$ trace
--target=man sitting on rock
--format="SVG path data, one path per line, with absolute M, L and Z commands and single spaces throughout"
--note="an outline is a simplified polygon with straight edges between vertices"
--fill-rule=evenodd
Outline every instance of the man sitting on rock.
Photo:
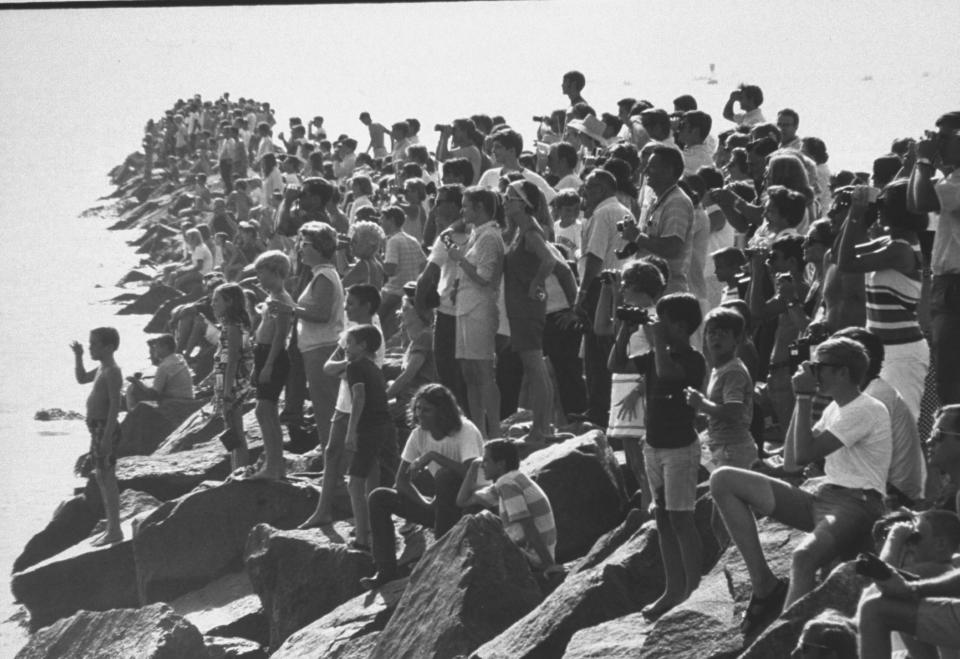
M 163 334 L 147 340 L 151 362 L 156 368 L 152 386 L 146 385 L 138 374 L 128 379 L 129 383 L 126 394 L 127 409 L 132 410 L 141 401 L 157 401 L 162 404 L 166 400 L 192 400 L 194 396 L 192 377 L 190 369 L 182 355 L 176 352 L 176 344 L 172 334 Z
M 526 556 L 533 567 L 549 573 L 563 569 L 555 564 L 555 552 L 557 533 L 553 512 L 549 501 L 542 489 L 526 475 L 519 471 L 519 454 L 515 442 L 505 439 L 496 439 L 488 442 L 484 447 L 483 460 L 471 462 L 457 497 L 457 505 L 463 508 L 473 505 L 498 508 L 500 519 L 507 534 Z M 481 468 L 486 479 L 493 483 L 481 488 L 476 481 Z
M 859 390 L 870 360 L 863 346 L 848 338 L 832 338 L 817 346 L 815 361 L 803 363 L 792 379 L 796 396 L 795 409 L 786 437 L 784 459 L 788 470 L 825 457 L 825 477 L 806 483 L 803 489 L 759 473 L 725 466 L 714 471 L 710 480 L 711 493 L 730 534 L 746 564 L 754 591 L 740 628 L 744 636 L 752 636 L 787 607 L 814 588 L 816 571 L 839 555 L 843 549 L 857 545 L 883 511 L 883 497 L 892 454 L 891 422 L 885 405 Z M 793 551 L 790 584 L 776 578 L 764 557 L 753 514 L 767 515 L 788 526 L 810 532 Z M 817 391 L 834 399 L 814 426 L 812 422 L 812 397 Z
M 457 496 L 471 461 L 483 455 L 483 439 L 477 427 L 463 416 L 452 392 L 440 384 L 427 384 L 414 395 L 410 405 L 411 425 L 415 424 L 402 453 L 396 479 L 396 489 L 378 488 L 369 494 L 368 501 L 372 539 L 372 551 L 377 570 L 375 576 L 361 580 L 361 585 L 368 589 L 378 588 L 400 576 L 395 553 L 395 536 L 392 515 L 420 524 L 432 526 L 438 539 L 458 521 L 462 513 L 457 504 Z M 425 469 L 432 478 L 435 497 L 427 499 L 413 482 Z

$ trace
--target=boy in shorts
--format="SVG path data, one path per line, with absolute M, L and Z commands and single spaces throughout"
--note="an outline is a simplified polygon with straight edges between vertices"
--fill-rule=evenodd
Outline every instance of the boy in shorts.
M 352 407 L 348 424 L 345 448 L 352 455 L 350 459 L 348 489 L 355 520 L 355 540 L 351 545 L 354 549 L 370 551 L 371 535 L 367 498 L 380 483 L 380 463 L 396 456 L 396 430 L 391 419 L 386 394 L 386 383 L 381 370 L 375 362 L 376 354 L 382 342 L 380 331 L 372 325 L 361 325 L 347 330 L 345 353 L 348 360 L 346 374 L 352 397 Z
M 730 466 L 748 469 L 757 459 L 757 447 L 750 430 L 753 414 L 753 382 L 745 365 L 736 355 L 744 333 L 745 321 L 739 313 L 730 308 L 718 307 L 708 314 L 705 323 L 705 343 L 713 363 L 706 395 L 691 387 L 686 390 L 687 403 L 699 413 L 706 415 L 708 426 L 706 435 L 711 467 Z
M 87 412 L 86 419 L 91 438 L 89 457 L 93 464 L 93 472 L 101 493 L 105 511 L 106 531 L 92 541 L 93 546 L 103 546 L 119 542 L 123 539 L 119 516 L 119 491 L 115 471 L 117 446 L 120 440 L 118 420 L 122 396 L 121 392 L 123 381 L 121 370 L 114 360 L 114 354 L 119 345 L 119 335 L 116 329 L 109 327 L 101 327 L 90 331 L 89 348 L 91 358 L 101 363 L 98 368 L 86 372 L 83 363 L 83 346 L 74 340 L 70 345 L 75 355 L 75 377 L 79 384 L 93 383 L 93 388 L 87 400 Z
M 754 636 L 782 610 L 814 588 L 816 571 L 839 555 L 844 548 L 855 547 L 861 539 L 868 537 L 874 521 L 883 513 L 883 496 L 892 453 L 891 422 L 885 405 L 859 390 L 870 362 L 864 346 L 848 338 L 831 338 L 817 346 L 814 362 L 804 362 L 791 379 L 796 401 L 785 444 L 784 465 L 789 471 L 823 457 L 825 477 L 805 483 L 803 489 L 760 473 L 731 467 L 721 467 L 711 474 L 710 491 L 731 537 L 742 554 L 754 591 L 740 627 L 746 637 Z M 782 523 L 809 533 L 793 551 L 789 583 L 775 577 L 762 552 L 755 521 L 757 515 L 767 515 Z M 812 397 L 816 392 L 833 398 L 816 425 L 812 421 Z
M 657 321 L 642 326 L 654 350 L 634 359 L 637 372 L 645 376 L 646 396 L 646 442 L 643 453 L 647 478 L 655 503 L 654 510 L 665 574 L 665 591 L 657 600 L 643 609 L 642 613 L 649 619 L 656 619 L 689 597 L 699 584 L 702 547 L 694 519 L 697 479 L 700 462 L 700 448 L 694 424 L 695 412 L 685 401 L 684 389 L 700 388 L 706 376 L 706 366 L 703 356 L 690 345 L 690 338 L 702 322 L 698 298 L 688 293 L 674 293 L 662 297 L 656 305 Z

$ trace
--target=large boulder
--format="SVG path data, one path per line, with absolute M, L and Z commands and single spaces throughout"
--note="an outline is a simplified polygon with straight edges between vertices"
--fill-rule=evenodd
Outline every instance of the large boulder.
M 241 637 L 229 637 L 206 635 L 204 640 L 208 655 L 208 659 L 266 659 L 269 655 L 263 646 L 251 640 Z
M 106 547 L 93 547 L 89 539 L 84 539 L 61 552 L 12 575 L 13 596 L 30 611 L 30 627 L 35 629 L 83 609 L 100 610 L 136 606 L 138 602 L 136 591 L 136 576 L 131 538 L 140 519 L 158 506 L 159 502 L 143 493 L 128 491 L 121 493 L 121 524 L 125 540 Z M 104 523 L 93 527 L 103 531 Z
M 507 536 L 500 521 L 488 512 L 464 517 L 425 553 L 411 575 L 409 583 L 392 617 L 378 639 L 372 656 L 393 657 L 414 656 L 444 658 L 469 653 L 504 630 L 539 604 L 542 596 L 524 555 Z
M 554 513 L 558 536 L 556 554 L 558 562 L 566 562 L 584 555 L 602 534 L 617 526 L 623 519 L 626 497 L 615 456 L 601 431 L 594 431 L 532 453 L 521 463 L 521 470 L 539 485 L 549 498 Z
M 789 656 L 796 645 L 804 625 L 810 620 L 827 609 L 833 609 L 848 617 L 854 617 L 863 590 L 873 582 L 856 573 L 854 561 L 839 564 L 817 588 L 795 602 L 751 644 L 741 656 L 745 659 L 760 659 L 768 657 Z
M 141 295 L 134 301 L 117 311 L 117 315 L 154 314 L 163 303 L 171 299 L 184 297 L 184 293 L 177 289 L 160 283 L 155 283 L 146 292 Z
M 31 538 L 13 564 L 13 572 L 19 572 L 57 554 L 87 537 L 94 528 L 99 517 L 96 509 L 88 503 L 84 495 L 80 494 L 62 502 L 55 511 L 53 517 L 46 527 Z
M 152 454 L 161 443 L 189 417 L 203 406 L 203 401 L 191 400 L 176 400 L 170 399 L 161 404 L 151 401 L 141 402 L 128 412 L 120 424 L 121 440 L 116 450 L 117 457 Z
M 255 591 L 262 601 L 269 625 L 270 648 L 276 649 L 294 632 L 363 592 L 359 582 L 362 577 L 373 575 L 375 570 L 372 559 L 368 553 L 349 549 L 346 542 L 349 538 L 349 526 L 342 522 L 332 526 L 318 529 L 283 531 L 266 524 L 259 525 L 250 532 L 245 551 L 245 566 Z
M 269 643 L 269 634 L 267 622 L 261 601 L 254 591 L 249 578 L 244 570 L 222 576 L 200 589 L 178 598 L 170 603 L 175 612 L 196 626 L 205 636 L 234 637 L 245 638 L 264 646 Z
M 635 509 L 630 511 L 622 525 L 599 539 L 587 556 L 573 565 L 568 578 L 545 598 L 539 606 L 500 635 L 477 650 L 473 656 L 480 658 L 538 656 L 561 657 L 576 631 L 638 612 L 663 592 L 664 579 L 656 525 L 651 521 L 644 523 L 644 513 Z M 713 504 L 709 496 L 700 496 L 694 516 L 704 549 L 703 572 L 710 571 L 725 545 L 726 538 L 715 539 L 711 524 Z
M 163 456 L 190 450 L 209 443 L 223 432 L 224 428 L 223 417 L 212 413 L 212 405 L 205 405 L 183 420 L 178 427 L 172 430 L 157 448 L 153 452 L 153 456 Z M 262 437 L 255 413 L 255 401 L 247 401 L 243 407 L 244 414 L 243 423 L 249 445 Z
M 35 633 L 25 647 L 18 652 L 15 659 L 60 659 L 64 657 L 107 657 L 147 659 L 209 659 L 203 638 L 195 627 L 177 615 L 166 605 L 158 604 L 140 609 L 118 609 L 100 612 L 81 611 Z
M 232 481 L 224 483 L 211 484 L 163 505 L 141 523 L 134 541 L 138 593 L 142 604 L 173 599 L 203 586 L 220 575 L 241 569 L 244 547 L 250 530 L 258 524 L 267 523 L 282 528 L 293 528 L 314 510 L 318 495 L 313 487 L 299 483 L 268 481 Z
M 273 655 L 272 659 L 313 659 L 320 656 L 326 659 L 343 659 L 353 656 L 370 657 L 380 633 L 389 620 L 401 598 L 408 582 L 408 579 L 400 579 L 370 593 L 364 593 L 344 603 L 329 613 L 290 635 Z

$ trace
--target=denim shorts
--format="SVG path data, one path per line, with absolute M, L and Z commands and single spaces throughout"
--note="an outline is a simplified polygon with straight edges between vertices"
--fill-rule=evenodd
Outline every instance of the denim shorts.
M 735 467 L 743 469 L 750 469 L 758 457 L 757 445 L 754 441 L 749 443 L 725 444 L 712 444 L 707 447 L 710 455 L 710 459 L 715 468 L 723 466 Z
M 695 507 L 697 480 L 700 464 L 701 451 L 699 442 L 695 441 L 689 445 L 679 448 L 655 448 L 645 444 L 643 450 L 645 469 L 649 486 L 658 507 L 668 511 L 693 511 Z

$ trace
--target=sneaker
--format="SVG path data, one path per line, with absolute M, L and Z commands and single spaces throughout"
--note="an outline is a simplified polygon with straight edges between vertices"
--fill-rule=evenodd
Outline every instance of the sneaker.
M 772 591 L 765 598 L 759 598 L 753 595 L 750 600 L 747 608 L 744 613 L 740 626 L 741 633 L 747 638 L 758 634 L 768 625 L 779 616 L 782 611 L 789 586 L 789 581 L 782 579 L 778 579 L 778 583 Z

